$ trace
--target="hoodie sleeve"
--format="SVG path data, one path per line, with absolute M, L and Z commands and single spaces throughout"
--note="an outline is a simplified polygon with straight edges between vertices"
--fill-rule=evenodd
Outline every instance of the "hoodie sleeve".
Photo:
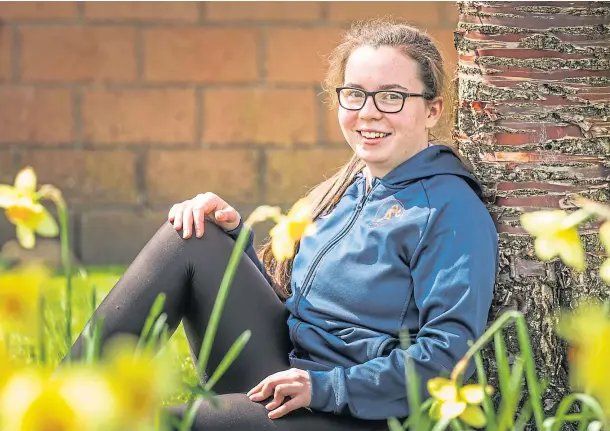
M 254 248 L 253 242 L 254 240 L 254 234 L 253 230 L 249 227 L 249 235 L 248 240 L 245 247 L 244 252 L 256 266 L 265 278 L 270 285 L 272 285 L 272 282 L 266 272 L 265 268 L 263 264 L 258 257 Z M 244 227 L 243 219 L 241 219 L 238 226 L 234 229 L 226 232 L 232 239 L 236 241 L 241 231 Z
M 416 306 L 419 312 L 419 331 L 416 339 L 406 351 L 396 347 L 388 356 L 376 358 L 362 364 L 346 368 L 337 367 L 329 371 L 310 371 L 312 394 L 310 408 L 338 414 L 348 413 L 361 419 L 385 419 L 391 416 L 404 417 L 409 415 L 406 395 L 405 354 L 411 357 L 420 380 L 422 396 L 427 397 L 426 382 L 431 378 L 450 373 L 456 363 L 468 349 L 468 341 L 477 339 L 484 332 L 492 299 L 497 265 L 497 234 L 488 212 L 480 202 L 473 202 L 474 209 L 467 200 L 450 205 L 431 206 L 430 218 L 419 243 L 411 255 L 410 264 Z M 472 375 L 475 367 L 471 364 L 465 377 Z

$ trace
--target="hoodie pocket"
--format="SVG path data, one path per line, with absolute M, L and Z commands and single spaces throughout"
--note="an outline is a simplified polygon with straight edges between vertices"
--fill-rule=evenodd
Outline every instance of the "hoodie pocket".
M 399 345 L 399 340 L 391 336 L 387 335 L 380 336 L 372 343 L 368 352 L 368 356 L 369 360 L 381 357 L 386 356 Z

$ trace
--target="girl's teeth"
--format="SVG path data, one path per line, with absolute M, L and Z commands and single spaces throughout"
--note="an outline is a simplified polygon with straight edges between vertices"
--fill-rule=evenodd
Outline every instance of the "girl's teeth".
M 387 136 L 389 134 L 384 133 L 372 132 L 361 132 L 362 136 L 363 136 L 366 138 L 379 138 Z

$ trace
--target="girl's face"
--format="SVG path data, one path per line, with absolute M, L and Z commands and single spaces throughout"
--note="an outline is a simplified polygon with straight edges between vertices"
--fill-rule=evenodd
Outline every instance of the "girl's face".
M 410 157 L 428 146 L 428 132 L 438 121 L 443 108 L 443 101 L 440 97 L 431 102 L 419 97 L 407 97 L 400 112 L 392 113 L 385 113 L 378 110 L 374 103 L 373 98 L 369 96 L 361 110 L 353 111 L 339 106 L 338 118 L 341 129 L 349 145 L 364 162 L 373 176 L 382 177 Z M 343 86 L 369 91 L 390 90 L 422 94 L 425 89 L 419 75 L 419 64 L 395 48 L 362 46 L 354 51 L 347 61 Z M 386 107 L 379 105 L 382 110 L 393 110 L 385 108 L 396 103 L 395 97 L 389 95 Z

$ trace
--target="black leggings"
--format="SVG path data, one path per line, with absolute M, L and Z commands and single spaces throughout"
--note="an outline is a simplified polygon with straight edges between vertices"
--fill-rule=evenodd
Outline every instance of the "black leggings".
M 238 266 L 222 315 L 209 361 L 210 370 L 205 370 L 207 375 L 216 368 L 232 344 L 244 330 L 251 329 L 251 337 L 243 351 L 213 388 L 219 395 L 221 407 L 217 409 L 204 401 L 198 411 L 192 430 L 255 430 L 271 429 L 300 431 L 351 430 L 387 430 L 386 421 L 369 421 L 300 408 L 276 420 L 269 419 L 265 405 L 271 399 L 260 402 L 250 401 L 245 394 L 267 376 L 290 368 L 288 354 L 292 348 L 286 324 L 287 314 L 285 306 L 250 259 L 244 253 Z M 176 231 L 171 223 L 165 223 L 145 246 L 95 312 L 95 316 L 103 318 L 102 343 L 112 336 L 123 333 L 139 335 L 155 298 L 162 292 L 166 293 L 165 311 L 171 334 L 182 320 L 192 354 L 199 352 L 218 289 L 234 244 L 233 240 L 214 224 L 206 221 L 204 238 L 181 239 L 182 231 Z M 77 359 L 83 354 L 83 342 L 81 333 L 71 350 L 72 358 Z M 185 411 L 186 405 L 169 406 L 169 411 L 179 416 Z

